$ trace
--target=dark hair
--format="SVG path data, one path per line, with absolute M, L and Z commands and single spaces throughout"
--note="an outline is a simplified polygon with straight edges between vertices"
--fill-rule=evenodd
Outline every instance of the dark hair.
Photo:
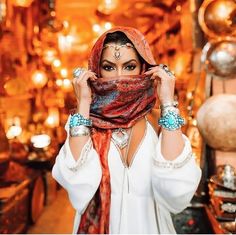
M 108 43 L 117 43 L 123 45 L 127 43 L 131 43 L 133 46 L 133 44 L 123 32 L 119 31 L 112 33 L 108 33 L 105 39 L 104 44 L 104 45 Z
M 115 31 L 117 32 L 109 33 L 108 33 L 104 41 L 104 45 L 110 43 L 116 43 L 122 45 L 127 44 L 125 43 L 130 43 L 134 46 L 133 44 L 125 34 L 126 33 L 124 33 L 120 31 Z M 141 63 L 142 64 L 146 63 L 145 62 L 144 60 L 137 51 L 135 47 L 134 48 L 134 49 L 136 52 Z

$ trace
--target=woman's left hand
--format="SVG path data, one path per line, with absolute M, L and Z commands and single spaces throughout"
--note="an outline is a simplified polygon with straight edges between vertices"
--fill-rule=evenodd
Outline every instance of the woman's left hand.
M 143 74 L 150 75 L 151 75 L 151 79 L 157 79 L 157 93 L 159 97 L 161 104 L 172 102 L 174 101 L 174 97 L 175 81 L 175 76 L 171 73 L 172 72 L 168 73 L 163 69 L 163 65 L 159 65 L 151 68 Z

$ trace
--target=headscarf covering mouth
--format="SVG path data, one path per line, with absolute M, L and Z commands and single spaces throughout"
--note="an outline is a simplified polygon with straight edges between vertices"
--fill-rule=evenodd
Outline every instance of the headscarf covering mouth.
M 141 75 L 137 75 L 132 77 L 126 76 L 118 79 L 106 81 L 102 80 L 98 80 L 91 83 L 91 87 L 93 96 L 92 102 L 90 108 L 90 118 L 92 119 L 94 127 L 105 129 L 128 128 L 134 125 L 137 121 L 148 113 L 153 107 L 155 103 L 156 99 L 156 88 L 153 80 L 151 80 L 149 76 Z

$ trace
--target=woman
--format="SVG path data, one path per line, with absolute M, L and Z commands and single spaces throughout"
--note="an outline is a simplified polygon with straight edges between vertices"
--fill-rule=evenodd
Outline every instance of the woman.
M 175 233 L 170 213 L 178 213 L 187 207 L 198 185 L 201 176 L 201 172 L 192 155 L 191 146 L 188 139 L 180 132 L 183 121 L 174 102 L 174 90 L 175 78 L 165 65 L 156 65 L 149 47 L 142 34 L 136 29 L 125 27 L 116 27 L 103 34 L 97 41 L 93 47 L 89 61 L 89 70 L 77 69 L 74 74 L 73 86 L 77 100 L 77 108 L 76 113 L 70 116 L 66 125 L 68 136 L 65 143 L 57 157 L 53 170 L 53 177 L 67 190 L 71 202 L 76 211 L 73 233 Z M 161 110 L 160 118 L 154 107 L 156 100 L 158 94 Z

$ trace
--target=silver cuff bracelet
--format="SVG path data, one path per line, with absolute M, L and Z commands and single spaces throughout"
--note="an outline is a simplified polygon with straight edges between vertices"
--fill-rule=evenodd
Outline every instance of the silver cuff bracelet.
M 90 130 L 87 126 L 81 125 L 79 126 L 75 126 L 70 128 L 70 136 L 73 137 L 77 137 L 86 136 L 90 135 Z

